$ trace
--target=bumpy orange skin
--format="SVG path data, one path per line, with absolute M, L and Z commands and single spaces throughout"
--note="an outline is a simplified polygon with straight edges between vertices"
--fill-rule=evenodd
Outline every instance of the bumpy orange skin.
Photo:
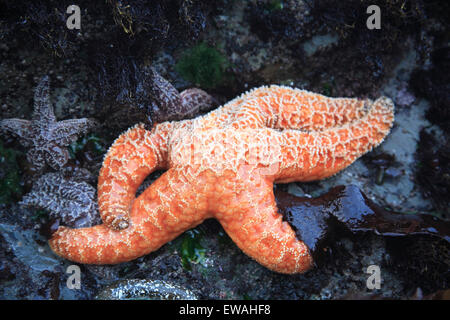
M 384 97 L 375 101 L 344 98 L 332 98 L 288 87 L 270 86 L 255 89 L 202 117 L 178 122 L 167 122 L 156 125 L 151 132 L 139 125 L 122 134 L 111 147 L 104 161 L 99 178 L 98 191 L 99 207 L 104 224 L 90 228 L 72 229 L 61 227 L 49 242 L 51 248 L 59 255 L 73 261 L 90 264 L 113 264 L 131 260 L 153 251 L 208 218 L 217 218 L 233 241 L 248 255 L 266 267 L 277 272 L 290 274 L 303 272 L 311 268 L 313 261 L 307 246 L 297 238 L 290 225 L 283 221 L 277 209 L 273 192 L 273 183 L 322 179 L 333 175 L 382 142 L 394 122 L 394 107 L 392 101 Z M 135 194 L 138 187 L 149 173 L 162 168 L 169 169 L 136 199 Z

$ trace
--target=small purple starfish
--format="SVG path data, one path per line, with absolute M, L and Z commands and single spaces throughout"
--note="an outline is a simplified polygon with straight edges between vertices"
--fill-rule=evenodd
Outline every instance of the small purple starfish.
M 42 173 L 47 163 L 53 169 L 58 170 L 64 166 L 70 157 L 66 147 L 71 143 L 77 140 L 79 134 L 84 134 L 91 128 L 96 125 L 96 121 L 86 118 L 57 121 L 54 112 L 53 107 L 50 101 L 49 90 L 49 76 L 44 76 L 41 80 L 36 88 L 34 98 L 34 111 L 32 115 L 32 120 L 16 119 L 7 119 L 0 121 L 0 130 L 7 132 L 18 138 L 19 142 L 25 147 L 29 149 L 27 153 L 27 160 L 34 168 L 37 173 Z

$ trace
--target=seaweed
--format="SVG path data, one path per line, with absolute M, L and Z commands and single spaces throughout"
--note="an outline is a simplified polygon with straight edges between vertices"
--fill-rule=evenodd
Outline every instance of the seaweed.
M 107 150 L 106 143 L 102 138 L 95 134 L 92 133 L 85 136 L 80 137 L 78 140 L 71 143 L 68 148 L 70 157 L 71 159 L 80 161 L 84 165 L 86 163 L 90 164 L 92 162 L 101 162 Z
M 416 215 L 393 212 L 385 210 L 374 203 L 354 185 L 333 187 L 328 193 L 314 199 L 298 197 L 279 191 L 275 192 L 276 201 L 284 220 L 292 226 L 298 238 L 305 242 L 314 257 L 320 260 L 323 253 L 323 249 L 329 242 L 335 230 L 347 230 L 353 233 L 370 232 L 387 237 L 416 237 L 425 236 L 437 241 L 446 241 L 450 246 L 450 224 L 430 215 L 420 214 Z
M 49 52 L 53 55 L 59 57 L 75 55 L 86 39 L 83 35 L 79 34 L 79 30 L 75 29 L 71 30 L 65 27 L 68 16 L 66 12 L 67 7 L 74 4 L 73 1 L 66 0 L 60 1 L 51 0 L 47 1 L 40 0 L 31 2 L 22 0 L 12 1 L 2 0 L 0 3 L 0 21 L 6 21 L 8 26 L 4 31 L 4 38 L 17 37 L 17 33 L 26 39 L 25 44 L 33 47 L 37 42 Z M 107 6 L 102 2 L 80 0 L 76 4 L 87 11 L 83 11 L 82 22 L 82 28 L 87 27 L 88 15 L 84 14 L 86 12 L 100 20 L 104 17 L 104 13 L 109 11 Z M 4 16 L 2 12 L 6 13 Z
M 148 0 L 124 1 L 111 0 L 105 1 L 93 1 L 81 0 L 76 3 L 82 11 L 82 31 L 90 30 L 87 34 L 76 29 L 71 30 L 65 27 L 68 16 L 66 10 L 69 5 L 74 5 L 73 1 L 66 0 L 60 1 L 46 1 L 40 0 L 31 2 L 27 1 L 13 1 L 1 0 L 0 5 L 0 20 L 8 21 L 8 27 L 4 28 L 2 36 L 12 37 L 17 31 L 34 42 L 38 41 L 43 47 L 57 56 L 71 56 L 77 53 L 81 45 L 94 46 L 104 33 L 124 33 L 129 36 L 127 43 L 137 43 L 134 39 L 145 43 L 147 47 L 159 48 L 171 39 L 181 39 L 192 40 L 197 38 L 206 26 L 206 19 L 208 7 L 203 1 L 187 0 L 154 1 Z
M 416 69 L 412 74 L 410 81 L 410 86 L 418 96 L 428 99 L 430 103 L 430 107 L 427 111 L 426 116 L 430 122 L 440 127 L 444 133 L 443 137 L 437 138 L 436 134 L 428 130 L 424 129 L 420 132 L 420 141 L 418 145 L 416 156 L 419 162 L 416 172 L 416 179 L 425 197 L 431 198 L 437 210 L 444 216 L 450 216 L 450 201 L 448 196 L 450 193 L 450 141 L 448 137 L 450 129 L 450 47 L 444 46 L 434 50 L 431 54 L 431 65 L 427 68 Z
M 184 269 L 190 271 L 192 268 L 191 264 L 194 263 L 194 264 L 201 263 L 204 259 L 205 255 L 205 251 L 206 251 L 200 243 L 200 242 L 203 237 L 203 233 L 198 229 L 194 229 L 186 232 L 183 237 L 179 245 L 181 260 Z
M 182 77 L 190 82 L 203 88 L 214 88 L 222 82 L 227 64 L 226 58 L 216 49 L 207 45 L 206 43 L 201 43 L 186 51 L 176 65 L 176 69 Z
M 144 35 L 158 41 L 166 40 L 173 37 L 187 35 L 193 39 L 197 38 L 201 32 L 206 26 L 206 6 L 202 1 L 188 0 L 183 0 L 155 1 L 147 0 L 127 1 L 107 0 L 112 9 L 114 20 L 123 30 L 123 31 L 131 36 L 137 36 Z

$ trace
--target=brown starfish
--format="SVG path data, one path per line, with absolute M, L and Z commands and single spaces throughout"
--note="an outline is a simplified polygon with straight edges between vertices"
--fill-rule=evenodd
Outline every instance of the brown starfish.
M 213 97 L 201 89 L 195 88 L 191 88 L 180 92 L 168 81 L 159 74 L 154 68 L 150 68 L 150 71 L 146 75 L 151 83 L 150 94 L 154 101 L 152 104 L 151 116 L 153 121 L 158 122 L 188 119 L 198 115 L 201 112 L 207 111 L 213 107 L 216 102 Z
M 93 120 L 85 118 L 79 119 L 70 119 L 57 122 L 49 95 L 49 76 L 44 76 L 41 80 L 36 88 L 34 98 L 34 110 L 31 120 L 17 119 L 5 119 L 0 122 L 0 130 L 7 132 L 17 137 L 22 145 L 29 149 L 27 153 L 27 161 L 32 164 L 36 172 L 42 172 L 46 164 L 54 169 L 58 170 L 64 166 L 69 158 L 69 154 L 66 146 L 75 141 L 80 134 L 84 134 L 97 123 Z
M 100 91 L 104 97 L 104 106 L 102 115 L 106 120 L 109 129 L 118 129 L 122 130 L 140 122 L 144 123 L 147 129 L 151 129 L 154 123 L 160 123 L 166 121 L 182 120 L 192 118 L 217 106 L 218 102 L 210 95 L 206 92 L 197 88 L 192 88 L 181 91 L 181 92 L 155 70 L 155 68 L 148 66 L 137 67 L 136 65 L 119 60 L 118 65 L 113 68 L 106 73 L 106 68 L 101 74 L 103 78 Z M 109 74 L 124 69 L 129 69 L 130 75 L 126 76 L 122 74 L 120 77 L 115 74 L 116 78 Z

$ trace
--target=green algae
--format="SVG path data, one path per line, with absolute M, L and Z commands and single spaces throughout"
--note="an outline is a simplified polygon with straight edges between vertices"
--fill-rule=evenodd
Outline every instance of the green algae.
M 186 232 L 183 236 L 179 244 L 179 249 L 183 267 L 184 269 L 189 271 L 193 269 L 191 264 L 201 264 L 204 262 L 206 249 L 200 243 L 204 235 L 199 229 L 193 229 Z
M 72 159 L 76 159 L 76 154 L 85 150 L 93 151 L 95 154 L 100 155 L 104 154 L 106 151 L 105 144 L 103 140 L 95 134 L 91 133 L 91 134 L 81 137 L 76 141 L 70 144 L 68 148 L 69 148 L 69 154 Z
M 282 10 L 284 8 L 284 4 L 283 1 L 277 0 L 273 0 L 275 1 L 270 1 L 266 6 L 266 7 L 269 11 Z
M 204 43 L 200 43 L 200 44 L 186 51 L 176 65 L 176 71 L 186 80 L 194 84 L 203 88 L 213 88 L 220 84 L 223 81 L 225 68 L 227 67 L 227 60 L 216 48 L 210 47 Z

